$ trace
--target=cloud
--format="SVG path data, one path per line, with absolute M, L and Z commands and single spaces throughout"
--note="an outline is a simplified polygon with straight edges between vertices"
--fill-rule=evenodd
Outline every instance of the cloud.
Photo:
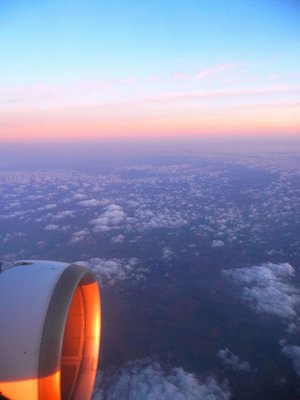
M 167 260 L 171 258 L 172 258 L 173 254 L 174 254 L 172 250 L 168 247 L 164 247 L 162 250 L 163 253 L 162 258 L 163 260 Z
M 93 207 L 104 206 L 103 201 L 95 199 L 90 199 L 88 200 L 84 200 L 79 202 L 79 205 L 87 207 Z
M 275 264 L 271 263 L 266 263 L 259 266 L 224 270 L 223 274 L 231 279 L 237 284 L 243 286 L 241 297 L 257 312 L 266 314 L 275 315 L 284 319 L 292 319 L 297 317 L 297 308 L 300 303 L 300 296 L 299 291 L 291 282 L 295 272 L 294 268 L 288 263 Z
M 175 80 L 185 80 L 189 78 L 186 74 L 180 72 L 176 72 L 178 73 L 174 73 L 172 76 L 172 79 Z
M 15 211 L 9 214 L 4 214 L 0 215 L 0 219 L 5 219 L 16 218 L 20 218 L 20 219 L 24 216 L 33 212 L 33 210 L 25 210 L 23 211 Z
M 160 103 L 163 102 L 181 101 L 190 100 L 210 99 L 224 98 L 247 97 L 268 95 L 284 93 L 287 94 L 295 94 L 299 93 L 299 87 L 283 84 L 276 84 L 263 87 L 229 89 L 207 90 L 200 91 L 178 92 L 174 92 L 162 93 L 152 97 L 148 97 L 147 101 Z
M 222 361 L 225 365 L 230 367 L 235 371 L 241 371 L 250 372 L 251 368 L 250 364 L 246 361 L 241 361 L 239 357 L 233 353 L 227 348 L 224 349 L 219 351 L 217 355 Z
M 229 400 L 231 396 L 230 391 L 226 382 L 219 384 L 214 377 L 209 377 L 205 379 L 200 379 L 193 374 L 185 371 L 180 367 L 174 368 L 167 372 L 163 370 L 159 363 L 148 360 L 139 360 L 131 362 L 127 362 L 121 369 L 111 376 L 104 373 L 98 373 L 94 391 L 93 400 L 188 400 Z
M 180 212 L 168 209 L 165 209 L 161 211 L 154 211 L 141 209 L 137 211 L 135 216 L 138 220 L 138 225 L 140 229 L 165 228 L 170 228 L 168 229 L 177 228 L 186 225 L 188 221 L 184 218 Z
M 52 204 L 48 204 L 37 209 L 40 211 L 42 211 L 56 208 L 58 206 L 54 203 Z
M 16 86 L 4 87 L 0 89 L 0 95 L 3 100 L 2 101 L 6 103 L 20 103 L 34 101 L 43 101 L 48 98 L 56 98 L 60 96 L 61 92 L 59 88 L 55 86 L 42 83 L 36 83 L 32 85 L 22 86 Z
M 116 88 L 123 86 L 130 86 L 135 85 L 139 82 L 136 79 L 128 78 L 127 79 L 105 80 L 89 80 L 81 81 L 75 84 L 56 85 L 50 85 L 46 83 L 35 83 L 31 85 L 27 85 L 11 86 L 0 88 L 1 103 L 9 104 L 35 103 L 39 102 L 40 104 L 47 103 L 53 104 L 53 101 L 66 101 L 66 100 L 72 104 L 79 98 L 85 98 L 92 95 L 100 95 L 115 87 Z
M 83 200 L 87 198 L 87 195 L 82 193 L 77 193 L 73 195 L 73 199 L 79 200 Z
M 98 281 L 101 286 L 113 286 L 117 283 L 129 279 L 132 281 L 136 280 L 143 279 L 145 270 L 139 266 L 139 262 L 137 258 L 124 259 L 120 259 L 116 258 L 107 260 L 98 258 L 93 258 L 86 262 L 77 262 L 77 264 L 82 265 L 90 269 L 96 276 Z
M 73 233 L 72 237 L 69 243 L 71 244 L 75 244 L 81 242 L 89 236 L 89 231 L 88 229 L 84 229 Z
M 225 245 L 223 241 L 221 240 L 213 240 L 211 245 L 213 249 L 214 248 L 218 248 L 226 246 Z
M 300 378 L 300 346 L 292 345 L 286 345 L 284 339 L 281 344 L 282 344 L 282 354 L 283 354 L 289 358 L 290 358 L 293 364 L 293 367 L 298 377 L 299 376 Z
M 126 218 L 126 214 L 123 209 L 119 206 L 114 204 L 110 204 L 112 205 L 107 206 L 105 212 L 101 214 L 102 215 L 98 218 L 91 220 L 90 223 L 93 227 L 93 231 L 96 233 L 101 232 L 105 232 L 109 231 L 114 228 L 119 226 L 120 224 L 124 222 Z
M 44 230 L 49 231 L 55 231 L 66 232 L 70 229 L 70 225 L 60 226 L 56 224 L 48 224 L 44 229 Z
M 48 224 L 44 229 L 44 230 L 49 231 L 58 231 L 60 230 L 60 226 L 55 224 Z
M 290 334 L 294 334 L 299 332 L 299 326 L 295 324 L 297 323 L 291 322 L 290 322 L 287 327 L 286 332 Z
M 200 71 L 195 75 L 193 77 L 194 80 L 200 80 L 206 77 L 211 76 L 217 75 L 226 71 L 227 71 L 239 68 L 246 65 L 244 62 L 235 62 L 231 63 L 226 63 L 214 65 Z
M 74 217 L 75 211 L 67 210 L 59 212 L 54 215 L 53 214 L 53 219 L 58 220 L 59 220 L 63 219 L 67 217 Z
M 112 237 L 111 241 L 113 242 L 111 243 L 123 243 L 125 238 L 126 237 L 122 234 L 118 234 L 118 235 Z
M 201 80 L 208 77 L 218 75 L 224 72 L 230 71 L 233 70 L 238 69 L 246 65 L 246 63 L 244 62 L 233 62 L 231 63 L 226 63 L 213 65 L 209 67 L 205 68 L 201 70 L 197 73 L 193 75 L 189 75 L 181 72 L 177 72 L 172 75 L 172 79 L 176 81 L 181 80 Z

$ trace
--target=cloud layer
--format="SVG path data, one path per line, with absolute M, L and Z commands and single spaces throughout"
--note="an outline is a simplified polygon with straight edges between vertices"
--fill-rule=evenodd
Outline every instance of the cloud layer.
M 181 367 L 171 369 L 168 373 L 163 370 L 159 363 L 146 360 L 137 360 L 137 361 L 125 363 L 127 364 L 111 377 L 100 372 L 97 377 L 94 393 L 93 400 L 187 400 L 229 400 L 231 396 L 227 383 L 220 384 L 212 377 L 201 380 L 194 375 L 185 371 Z
M 107 206 L 105 211 L 101 215 L 99 218 L 94 219 L 90 221 L 90 223 L 93 227 L 93 231 L 96 233 L 101 232 L 105 232 L 109 231 L 114 228 L 118 227 L 122 223 L 123 223 L 126 218 L 126 215 L 124 211 L 120 206 L 114 204 L 110 204 L 112 205 Z
M 273 315 L 286 319 L 294 319 L 297 315 L 297 308 L 300 303 L 300 296 L 299 291 L 291 282 L 294 276 L 295 270 L 290 264 L 286 263 L 276 264 L 270 263 L 266 263 L 259 266 L 224 270 L 223 274 L 231 279 L 237 284 L 243 287 L 242 292 L 242 297 L 256 312 Z
M 300 346 L 283 344 L 285 345 L 282 346 L 282 354 L 283 354 L 289 358 L 290 358 L 293 364 L 294 369 L 296 374 L 300 377 Z
M 224 349 L 223 349 L 218 352 L 218 356 L 226 366 L 228 366 L 234 370 L 232 371 L 241 371 L 250 372 L 251 368 L 250 364 L 246 361 L 241 361 L 239 357 L 232 352 L 227 348 L 226 348 Z
M 107 260 L 98 258 L 93 258 L 86 262 L 77 262 L 77 264 L 82 265 L 89 268 L 96 276 L 98 281 L 101 286 L 114 286 L 118 282 L 128 279 L 135 281 L 143 278 L 145 270 L 140 267 L 139 262 L 137 258 L 121 259 L 116 258 Z

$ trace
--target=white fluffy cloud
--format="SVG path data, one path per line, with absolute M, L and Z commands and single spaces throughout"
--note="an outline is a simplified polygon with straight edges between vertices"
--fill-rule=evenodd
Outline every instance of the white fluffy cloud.
M 275 264 L 271 263 L 266 263 L 259 266 L 225 270 L 223 272 L 224 275 L 230 278 L 237 284 L 243 286 L 242 293 L 242 297 L 256 312 L 275 315 L 285 319 L 292 319 L 297 317 L 297 308 L 300 304 L 300 295 L 299 290 L 290 282 L 294 275 L 294 268 L 288 263 Z
M 136 212 L 136 216 L 138 223 L 140 229 L 167 228 L 171 229 L 174 228 L 178 228 L 187 224 L 188 221 L 182 216 L 180 212 L 167 209 L 159 210 L 161 211 L 154 211 L 141 209 Z
M 44 206 L 38 208 L 38 211 L 43 211 L 53 209 L 57 207 L 58 206 L 54 203 L 50 204 L 48 204 Z
M 75 244 L 80 242 L 87 238 L 89 236 L 89 232 L 88 229 L 84 229 L 79 231 L 74 232 L 71 239 L 69 243 L 71 244 Z
M 67 210 L 63 211 L 61 211 L 57 213 L 53 216 L 53 219 L 58 220 L 65 219 L 63 218 L 70 217 L 74 217 L 75 211 Z
M 101 286 L 114 286 L 117 282 L 126 280 L 127 279 L 136 280 L 143 279 L 145 270 L 140 267 L 139 262 L 137 258 L 123 259 L 118 259 L 116 258 L 107 260 L 98 258 L 93 258 L 86 262 L 77 262 L 77 264 L 85 266 L 89 268 L 96 276 Z
M 225 244 L 224 243 L 222 240 L 213 240 L 211 245 L 213 249 L 214 248 L 217 248 L 224 247 Z
M 117 235 L 112 237 L 111 241 L 113 242 L 111 243 L 123 243 L 125 239 L 125 236 L 123 234 L 119 234 Z
M 77 193 L 73 195 L 73 198 L 77 200 L 83 200 L 87 198 L 87 195 L 82 193 Z
M 51 223 L 53 224 L 49 224 L 43 229 L 46 231 L 60 231 L 64 232 L 68 231 L 70 227 L 69 225 L 65 226 L 60 226 L 56 224 Z
M 250 372 L 251 368 L 250 364 L 246 361 L 241 361 L 239 357 L 232 352 L 227 348 L 226 348 L 224 349 L 223 349 L 218 352 L 218 356 L 226 366 L 228 366 L 234 370 L 235 371 L 241 371 Z
M 300 346 L 283 344 L 282 349 L 282 354 L 283 354 L 289 358 L 290 358 L 293 364 L 294 369 L 297 375 L 300 377 Z
M 79 202 L 79 205 L 86 207 L 96 207 L 104 205 L 102 204 L 104 203 L 100 200 L 94 199 L 90 199 L 88 200 L 84 200 Z
M 44 229 L 44 230 L 49 231 L 59 231 L 60 229 L 59 225 L 53 224 L 48 224 Z
M 162 258 L 163 260 L 167 260 L 171 258 L 172 258 L 173 254 L 173 252 L 169 247 L 165 247 L 162 249 L 163 255 L 162 253 Z
M 108 376 L 102 373 L 98 374 L 94 391 L 93 400 L 191 400 L 229 400 L 231 396 L 227 383 L 219 384 L 213 376 L 205 379 L 199 379 L 193 374 L 186 372 L 181 367 L 171 369 L 168 373 L 163 370 L 159 363 L 146 360 L 139 360 L 126 363 L 125 366 L 112 376 Z
M 114 204 L 110 204 L 112 205 L 107 206 L 104 213 L 101 214 L 99 218 L 94 219 L 90 221 L 90 223 L 93 227 L 93 231 L 96 233 L 101 232 L 105 232 L 109 231 L 114 228 L 117 227 L 124 222 L 126 218 L 126 214 L 123 209 L 119 206 Z

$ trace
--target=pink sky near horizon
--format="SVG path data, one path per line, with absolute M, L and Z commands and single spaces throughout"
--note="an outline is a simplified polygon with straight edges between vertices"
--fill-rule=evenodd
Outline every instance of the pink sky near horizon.
M 25 116 L 12 123 L 5 127 L 5 122 L 0 134 L 1 141 L 15 141 L 40 140 L 44 141 L 56 139 L 66 140 L 99 139 L 142 139 L 187 137 L 236 136 L 261 136 L 292 135 L 300 137 L 300 118 L 296 111 L 292 110 L 279 114 L 276 106 L 269 114 L 265 109 L 262 113 L 256 112 L 255 114 L 247 112 L 237 115 L 230 112 L 214 112 L 214 115 L 206 115 L 200 118 L 188 116 L 175 116 L 177 115 L 147 117 L 141 116 L 135 119 L 127 117 L 102 118 L 92 117 L 78 119 L 78 115 L 67 116 L 43 115 Z
M 0 141 L 13 141 L 65 139 L 67 138 L 77 140 L 83 139 L 138 138 L 151 138 L 187 136 L 196 137 L 211 136 L 242 135 L 291 135 L 300 136 L 300 103 L 263 102 L 259 104 L 241 105 L 233 107 L 229 106 L 212 106 L 205 104 L 201 107 L 188 104 L 183 107 L 172 102 L 172 106 L 168 105 L 146 107 L 140 104 L 114 105 L 103 105 L 62 107 L 46 109 L 30 107 L 18 110 L 12 110 L 4 113 L 0 111 Z M 176 98 L 175 103 L 179 103 Z
M 140 80 L 133 77 L 110 80 L 86 80 L 61 84 L 36 82 L 30 85 L 17 85 L 0 88 L 0 141 L 61 140 L 102 139 L 139 139 L 156 138 L 237 136 L 286 135 L 300 136 L 300 76 L 285 76 L 281 77 L 274 73 L 258 79 L 253 72 L 247 70 L 248 63 L 236 61 L 208 66 L 192 74 L 182 73 L 174 73 L 166 77 L 147 78 Z
M 211 88 L 211 82 L 207 81 L 208 87 L 204 89 L 193 86 L 169 86 L 165 84 L 163 89 L 153 91 L 150 84 L 141 91 L 138 83 L 131 80 L 124 82 L 105 83 L 85 82 L 67 87 L 42 84 L 21 87 L 1 88 L 0 93 L 3 99 L 0 114 L 0 141 L 13 141 L 66 139 L 81 140 L 86 138 L 95 139 L 166 137 L 175 137 L 187 135 L 191 137 L 238 135 L 300 135 L 300 85 L 273 81 L 260 86 L 251 84 L 241 87 L 223 87 Z M 230 71 L 236 64 L 228 66 L 216 66 L 209 69 L 214 74 L 220 74 L 229 67 Z M 205 72 L 202 79 L 207 79 Z

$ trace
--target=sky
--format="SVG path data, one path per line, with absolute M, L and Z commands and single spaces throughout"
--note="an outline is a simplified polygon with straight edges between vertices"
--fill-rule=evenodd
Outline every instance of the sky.
M 122 0 L 109 1 L 91 0 L 9 0 L 0 0 L 0 141 L 60 140 L 129 138 L 133 139 L 182 137 L 243 136 L 300 136 L 300 3 L 296 0 Z

